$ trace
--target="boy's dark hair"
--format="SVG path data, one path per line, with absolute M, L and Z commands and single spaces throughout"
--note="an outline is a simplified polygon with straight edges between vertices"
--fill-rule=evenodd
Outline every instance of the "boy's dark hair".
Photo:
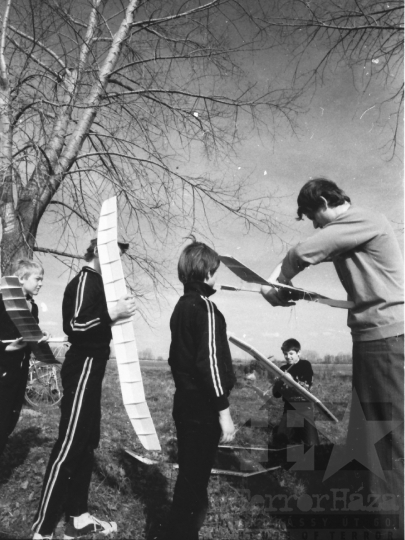
M 84 256 L 84 258 L 86 262 L 90 262 L 94 259 L 95 255 L 95 249 L 97 246 L 97 239 L 95 238 L 90 241 L 90 244 Z
M 220 265 L 220 260 L 218 254 L 212 249 L 204 243 L 194 241 L 185 248 L 181 254 L 178 263 L 178 276 L 180 281 L 184 284 L 193 281 L 203 281 L 208 278 L 209 274 L 214 274 Z
M 25 279 L 35 272 L 43 274 L 44 272 L 43 266 L 39 263 L 35 261 L 26 258 L 22 258 L 17 261 L 14 265 L 14 270 L 13 275 Z
M 91 262 L 95 257 L 95 249 L 97 246 L 97 238 L 90 240 L 90 244 L 84 256 L 85 261 L 87 262 Z M 117 241 L 119 247 L 122 251 L 124 254 L 129 248 L 129 243 L 125 242 Z
M 320 196 L 325 198 L 329 206 L 334 207 L 339 206 L 347 202 L 351 202 L 350 198 L 332 181 L 322 178 L 317 178 L 307 182 L 301 189 L 297 199 L 298 209 L 297 208 L 298 220 L 302 220 L 304 215 L 310 214 L 318 210 L 324 203 Z
M 301 346 L 297 339 L 291 338 L 283 342 L 281 349 L 283 352 L 287 352 L 291 350 L 293 350 L 298 353 L 301 349 Z

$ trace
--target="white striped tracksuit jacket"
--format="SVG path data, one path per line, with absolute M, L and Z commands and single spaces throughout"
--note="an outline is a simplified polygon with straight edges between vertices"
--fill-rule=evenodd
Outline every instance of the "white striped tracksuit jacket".
M 203 282 L 198 281 L 185 284 L 184 294 L 179 300 L 173 312 L 170 322 L 172 338 L 170 349 L 169 362 L 176 386 L 179 391 L 203 393 L 218 412 L 229 407 L 228 396 L 235 383 L 235 378 L 226 330 L 226 323 L 222 314 L 209 297 L 216 292 L 212 287 Z
M 103 283 L 101 275 L 92 268 L 85 266 L 81 271 L 67 286 L 65 292 L 62 306 L 63 320 L 63 331 L 68 335 L 70 343 L 74 346 L 80 346 L 81 350 L 108 347 L 112 337 L 110 325 L 112 321 L 108 313 Z

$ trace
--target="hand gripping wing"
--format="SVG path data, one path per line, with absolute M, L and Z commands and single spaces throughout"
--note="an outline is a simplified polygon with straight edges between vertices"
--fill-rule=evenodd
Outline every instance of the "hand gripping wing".
M 263 278 L 235 258 L 228 256 L 220 256 L 221 262 L 226 266 L 243 281 L 250 283 L 278 288 L 288 293 L 288 300 L 294 301 L 302 299 L 304 300 L 316 302 L 339 308 L 349 309 L 354 307 L 354 303 L 350 301 L 338 300 L 332 299 L 307 290 L 286 285 L 276 282 L 271 282 Z M 221 287 L 225 290 L 239 290 L 235 287 L 225 285 Z M 258 291 L 250 291 L 254 293 Z
M 4 276 L 1 280 L 1 290 L 4 304 L 7 312 L 20 334 L 26 342 L 30 343 L 30 347 L 37 360 L 46 363 L 60 363 L 54 356 L 47 342 L 37 343 L 44 337 L 43 333 L 37 323 L 30 310 L 18 278 L 14 276 Z
M 119 320 L 112 325 L 112 332 L 124 405 L 132 425 L 142 444 L 148 450 L 161 450 L 156 432 L 145 397 L 133 327 L 132 318 Z M 117 240 L 117 209 L 116 196 L 103 202 L 100 216 L 98 232 L 98 250 L 106 298 L 108 306 L 115 305 L 119 298 L 127 293 Z

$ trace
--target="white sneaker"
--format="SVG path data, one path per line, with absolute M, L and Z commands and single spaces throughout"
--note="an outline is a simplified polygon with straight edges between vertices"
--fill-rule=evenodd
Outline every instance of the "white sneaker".
M 71 540 L 81 538 L 86 536 L 89 534 L 99 533 L 100 534 L 106 536 L 111 534 L 117 532 L 117 526 L 116 522 L 108 522 L 100 520 L 92 515 L 88 514 L 87 519 L 87 524 L 82 527 L 76 527 L 72 516 L 66 526 L 64 536 L 64 540 Z
M 52 540 L 53 536 L 53 534 L 49 535 L 40 535 L 42 534 L 35 532 L 32 538 L 34 540 Z

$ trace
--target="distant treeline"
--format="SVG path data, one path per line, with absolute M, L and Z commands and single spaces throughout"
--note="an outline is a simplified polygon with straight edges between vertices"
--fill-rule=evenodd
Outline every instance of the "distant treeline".
M 327 354 L 322 357 L 316 351 L 310 350 L 302 350 L 301 358 L 308 359 L 311 363 L 320 364 L 352 364 L 352 355 L 345 353 L 338 353 L 337 355 Z M 155 357 L 151 349 L 148 348 L 139 352 L 139 356 L 140 360 L 158 361 L 167 362 L 167 357 L 159 356 Z M 234 362 L 239 362 L 248 365 L 254 365 L 255 361 L 248 358 L 241 359 L 233 358 Z M 284 362 L 283 358 L 276 358 L 278 359 L 270 358 L 276 362 Z
M 351 354 L 343 353 L 341 352 L 336 355 L 327 354 L 322 357 L 315 351 L 309 351 L 303 350 L 300 358 L 304 358 L 308 360 L 312 363 L 329 364 L 352 364 L 352 358 Z

